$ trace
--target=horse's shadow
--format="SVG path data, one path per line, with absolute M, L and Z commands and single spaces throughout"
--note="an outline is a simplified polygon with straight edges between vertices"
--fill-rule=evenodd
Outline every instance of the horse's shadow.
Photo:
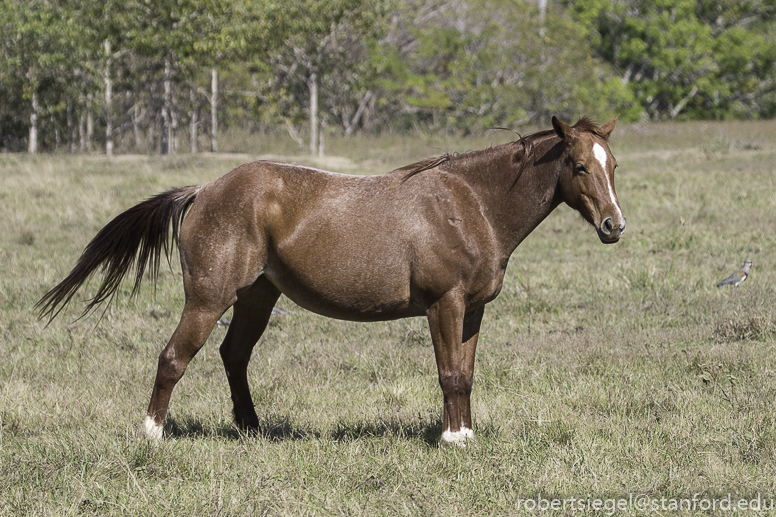
M 436 446 L 442 431 L 442 422 L 440 417 L 425 417 L 419 414 L 417 419 L 407 420 L 396 417 L 366 421 L 352 421 L 338 420 L 331 429 L 324 431 L 319 428 L 297 422 L 286 415 L 272 414 L 261 417 L 258 430 L 245 432 L 229 422 L 212 425 L 194 417 L 169 415 L 165 422 L 165 435 L 176 438 L 219 438 L 233 440 L 253 439 L 257 438 L 274 442 L 297 441 L 309 439 L 330 439 L 336 442 L 347 442 L 365 438 L 393 437 L 412 441 L 419 440 L 430 446 Z

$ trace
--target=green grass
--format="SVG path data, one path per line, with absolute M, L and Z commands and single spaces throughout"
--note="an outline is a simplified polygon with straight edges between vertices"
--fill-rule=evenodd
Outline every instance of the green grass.
M 725 497 L 776 497 L 776 312 L 773 307 L 776 284 L 776 191 L 772 174 L 776 156 L 776 122 L 671 124 L 620 126 L 611 146 L 619 162 L 617 189 L 629 228 L 618 245 L 601 246 L 593 230 L 567 207 L 560 207 L 515 251 L 501 296 L 487 307 L 477 358 L 473 399 L 476 439 L 466 448 L 439 449 L 441 397 L 427 326 L 423 318 L 362 325 L 317 317 L 280 298 L 289 315 L 276 317 L 254 353 L 249 375 L 262 429 L 258 437 L 241 436 L 231 424 L 229 391 L 217 349 L 225 331 L 217 328 L 174 392 L 163 443 L 151 445 L 137 433 L 150 396 L 158 354 L 176 325 L 183 297 L 177 261 L 134 299 L 122 296 L 105 312 L 74 322 L 95 284 L 85 289 L 74 305 L 49 326 L 36 320 L 34 301 L 65 276 L 90 238 L 116 213 L 170 186 L 200 183 L 215 178 L 248 157 L 202 155 L 191 158 L 0 156 L 0 515 L 480 515 L 521 514 L 518 499 L 532 497 L 618 497 L 641 492 L 657 498 Z M 439 152 L 471 150 L 509 137 L 500 133 L 478 140 L 385 137 L 328 142 L 347 159 L 318 161 L 302 157 L 294 160 L 356 173 L 361 167 L 380 172 Z M 750 279 L 736 290 L 714 287 L 748 258 L 755 262 Z

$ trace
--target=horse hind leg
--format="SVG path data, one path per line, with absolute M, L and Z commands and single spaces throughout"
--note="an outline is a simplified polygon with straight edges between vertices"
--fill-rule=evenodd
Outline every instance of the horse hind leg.
M 163 435 L 163 422 L 167 413 L 170 399 L 173 389 L 184 373 L 188 364 L 205 343 L 216 322 L 227 308 L 228 304 L 218 306 L 206 307 L 187 301 L 179 323 L 168 344 L 159 356 L 157 373 L 152 394 L 144 424 L 146 435 L 151 438 L 161 439 Z
M 235 423 L 240 429 L 255 431 L 258 427 L 258 419 L 251 396 L 247 376 L 247 370 L 253 348 L 267 327 L 273 307 L 281 293 L 277 288 L 262 275 L 254 284 L 239 293 L 234 308 L 233 316 L 220 350 L 230 388 Z

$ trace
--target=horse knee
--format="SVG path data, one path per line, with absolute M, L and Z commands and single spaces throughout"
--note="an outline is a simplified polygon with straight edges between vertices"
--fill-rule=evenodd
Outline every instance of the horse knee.
M 183 376 L 188 362 L 181 359 L 180 355 L 174 350 L 169 347 L 167 347 L 160 353 L 158 361 L 158 373 L 162 379 L 168 382 L 175 383 Z
M 443 391 L 447 395 L 468 395 L 471 393 L 473 384 L 473 377 L 470 375 L 465 375 L 460 372 L 447 372 L 445 373 L 440 373 L 439 378 L 440 385 Z
M 472 374 L 468 375 L 462 375 L 462 383 L 463 393 L 467 395 L 471 393 L 473 386 L 473 375 Z

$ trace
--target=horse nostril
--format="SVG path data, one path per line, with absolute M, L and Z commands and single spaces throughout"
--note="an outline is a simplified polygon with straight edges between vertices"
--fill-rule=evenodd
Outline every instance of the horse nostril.
M 602 228 L 606 234 L 612 233 L 611 232 L 613 228 L 613 223 L 611 218 L 608 218 L 604 220 L 602 224 Z

